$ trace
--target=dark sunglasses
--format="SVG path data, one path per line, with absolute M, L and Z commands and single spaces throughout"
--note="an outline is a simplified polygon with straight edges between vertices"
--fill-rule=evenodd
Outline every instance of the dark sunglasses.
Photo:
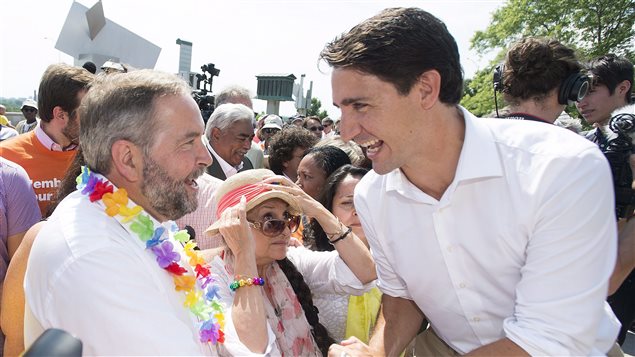
M 299 216 L 292 215 L 284 219 L 273 219 L 267 220 L 263 222 L 248 222 L 267 236 L 272 237 L 279 236 L 287 226 L 292 234 L 298 229 L 301 217 Z
M 26 107 L 21 110 L 24 112 L 36 112 L 37 110 L 37 109 L 30 107 Z
M 264 128 L 266 129 L 262 129 L 262 132 L 266 134 L 274 134 L 279 131 L 279 129 L 273 128 Z
M 324 129 L 324 127 L 322 126 L 318 126 L 314 127 L 309 127 L 308 129 L 311 131 L 323 131 Z

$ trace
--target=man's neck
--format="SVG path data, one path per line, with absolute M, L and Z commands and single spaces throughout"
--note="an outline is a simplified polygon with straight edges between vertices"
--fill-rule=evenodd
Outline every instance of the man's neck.
M 554 123 L 555 121 L 562 112 L 562 108 L 560 106 L 556 107 L 550 106 L 542 102 L 527 101 L 514 106 L 510 106 L 510 113 L 523 113 L 528 114 L 541 119 L 549 123 Z
M 465 119 L 459 107 L 444 107 L 435 116 L 428 119 L 434 121 L 437 127 L 433 132 L 435 132 L 435 141 L 422 144 L 415 144 L 423 148 L 424 152 L 419 155 L 415 155 L 413 161 L 400 168 L 409 181 L 422 191 L 435 199 L 440 200 L 446 190 L 455 178 L 457 168 L 465 136 Z
M 59 130 L 50 122 L 41 121 L 40 126 L 44 133 L 52 139 L 55 143 L 59 145 L 64 149 L 73 143 Z

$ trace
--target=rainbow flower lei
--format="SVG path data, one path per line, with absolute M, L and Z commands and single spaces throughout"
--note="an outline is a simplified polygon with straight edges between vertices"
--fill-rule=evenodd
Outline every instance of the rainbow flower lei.
M 196 245 L 185 230 L 178 231 L 178 227 L 174 223 L 166 236 L 166 229 L 162 226 L 155 227 L 152 220 L 141 207 L 129 200 L 126 189 L 116 189 L 107 179 L 99 177 L 87 167 L 83 165 L 81 174 L 76 179 L 78 189 L 93 202 L 101 200 L 105 206 L 105 210 L 108 215 L 117 219 L 123 224 L 128 224 L 130 228 L 154 255 L 159 266 L 168 272 L 172 277 L 177 291 L 183 291 L 185 295 L 185 300 L 184 304 L 199 321 L 199 337 L 201 342 L 215 344 L 224 342 L 224 321 L 223 306 L 220 300 L 219 289 L 210 273 L 210 267 L 199 252 L 194 249 Z M 189 259 L 188 263 L 192 268 L 190 272 L 181 265 L 181 255 L 174 251 L 174 244 L 169 240 L 170 236 L 183 245 L 184 252 Z

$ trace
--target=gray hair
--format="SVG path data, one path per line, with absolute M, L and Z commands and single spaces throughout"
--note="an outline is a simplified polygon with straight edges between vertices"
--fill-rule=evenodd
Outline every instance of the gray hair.
M 184 95 L 190 97 L 190 89 L 186 82 L 174 75 L 151 70 L 140 70 L 124 74 L 114 74 L 107 76 L 99 77 L 94 86 L 83 99 L 79 109 L 80 123 L 80 141 L 86 163 L 90 168 L 104 174 L 109 174 L 112 165 L 111 148 L 117 140 L 127 140 L 142 148 L 144 154 L 148 155 L 156 134 L 155 103 L 158 98 Z
M 253 126 L 254 120 L 254 112 L 246 106 L 242 104 L 227 103 L 219 106 L 214 110 L 206 124 L 205 135 L 208 140 L 210 141 L 212 129 L 217 128 L 222 131 L 227 129 L 232 123 L 239 121 L 249 121 Z
M 346 153 L 350 160 L 352 165 L 361 167 L 365 161 L 365 157 L 361 148 L 358 144 L 352 141 L 344 142 L 339 135 L 334 136 L 325 138 L 321 140 L 315 145 L 316 147 L 323 146 L 333 146 L 338 148 L 342 150 Z
M 216 107 L 228 103 L 233 103 L 245 101 L 250 103 L 253 108 L 253 104 L 251 99 L 251 95 L 248 89 L 240 86 L 235 85 L 224 88 L 220 93 L 215 96 L 215 101 Z

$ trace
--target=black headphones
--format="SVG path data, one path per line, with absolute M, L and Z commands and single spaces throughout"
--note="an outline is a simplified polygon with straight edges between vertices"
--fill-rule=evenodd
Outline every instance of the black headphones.
M 572 73 L 561 83 L 558 96 L 558 100 L 559 104 L 566 105 L 570 101 L 579 101 L 587 94 L 590 86 L 590 78 L 585 74 L 578 72 Z M 502 92 L 503 90 L 503 73 L 505 68 L 504 64 L 500 64 L 495 67 L 493 75 L 493 80 L 494 90 Z

